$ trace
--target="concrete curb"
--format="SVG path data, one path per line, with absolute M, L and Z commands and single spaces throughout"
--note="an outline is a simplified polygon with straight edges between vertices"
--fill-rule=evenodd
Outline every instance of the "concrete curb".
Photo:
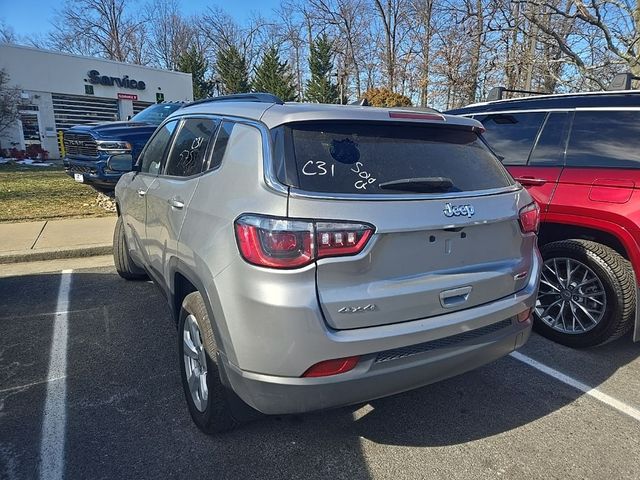
M 49 260 L 71 258 L 96 256 L 112 254 L 113 251 L 111 242 L 108 244 L 104 244 L 85 246 L 81 246 L 69 248 L 47 248 L 31 250 L 11 251 L 0 253 L 0 264 L 27 262 Z

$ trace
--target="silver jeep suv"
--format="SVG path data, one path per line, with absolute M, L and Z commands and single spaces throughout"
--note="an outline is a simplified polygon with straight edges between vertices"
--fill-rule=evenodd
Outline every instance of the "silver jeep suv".
M 540 213 L 527 192 L 511 178 L 481 138 L 482 124 L 470 119 L 443 115 L 435 111 L 310 104 L 285 103 L 266 93 L 213 98 L 180 109 L 161 124 L 146 146 L 132 172 L 123 176 L 115 188 L 118 218 L 114 236 L 115 265 L 119 274 L 127 279 L 151 277 L 165 295 L 178 327 L 180 368 L 188 406 L 195 423 L 207 433 L 226 430 L 256 415 L 297 413 L 353 404 L 405 391 L 456 375 L 497 359 L 523 345 L 529 336 L 541 265 L 535 239 Z M 131 169 L 130 156 L 111 160 L 111 169 Z

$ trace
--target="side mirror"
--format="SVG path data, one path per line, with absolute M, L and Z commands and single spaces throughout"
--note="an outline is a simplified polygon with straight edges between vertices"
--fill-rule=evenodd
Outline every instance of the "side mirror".
M 117 155 L 114 155 L 109 158 L 107 162 L 107 168 L 115 172 L 129 172 L 134 170 L 134 166 L 133 159 L 132 155 L 128 154 L 121 154 Z
M 133 115 L 127 115 L 126 120 L 129 121 L 133 118 Z

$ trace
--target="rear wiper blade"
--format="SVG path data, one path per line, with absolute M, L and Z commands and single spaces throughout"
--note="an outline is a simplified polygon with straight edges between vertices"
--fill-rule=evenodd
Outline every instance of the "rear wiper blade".
M 452 191 L 454 186 L 452 180 L 447 177 L 423 177 L 419 178 L 412 178 L 395 180 L 379 184 L 379 188 L 384 189 L 425 193 L 436 193 Z

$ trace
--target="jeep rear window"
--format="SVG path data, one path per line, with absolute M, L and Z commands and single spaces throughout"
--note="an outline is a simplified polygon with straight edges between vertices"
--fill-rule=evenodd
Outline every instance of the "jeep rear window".
M 436 126 L 425 124 L 321 121 L 286 124 L 284 131 L 285 172 L 279 172 L 286 183 L 301 190 L 324 193 L 365 194 L 433 193 L 475 191 L 511 186 L 513 181 L 502 165 L 474 131 L 467 128 Z M 386 182 L 404 182 L 404 188 L 397 189 Z M 420 188 L 412 186 L 412 182 L 421 183 Z

